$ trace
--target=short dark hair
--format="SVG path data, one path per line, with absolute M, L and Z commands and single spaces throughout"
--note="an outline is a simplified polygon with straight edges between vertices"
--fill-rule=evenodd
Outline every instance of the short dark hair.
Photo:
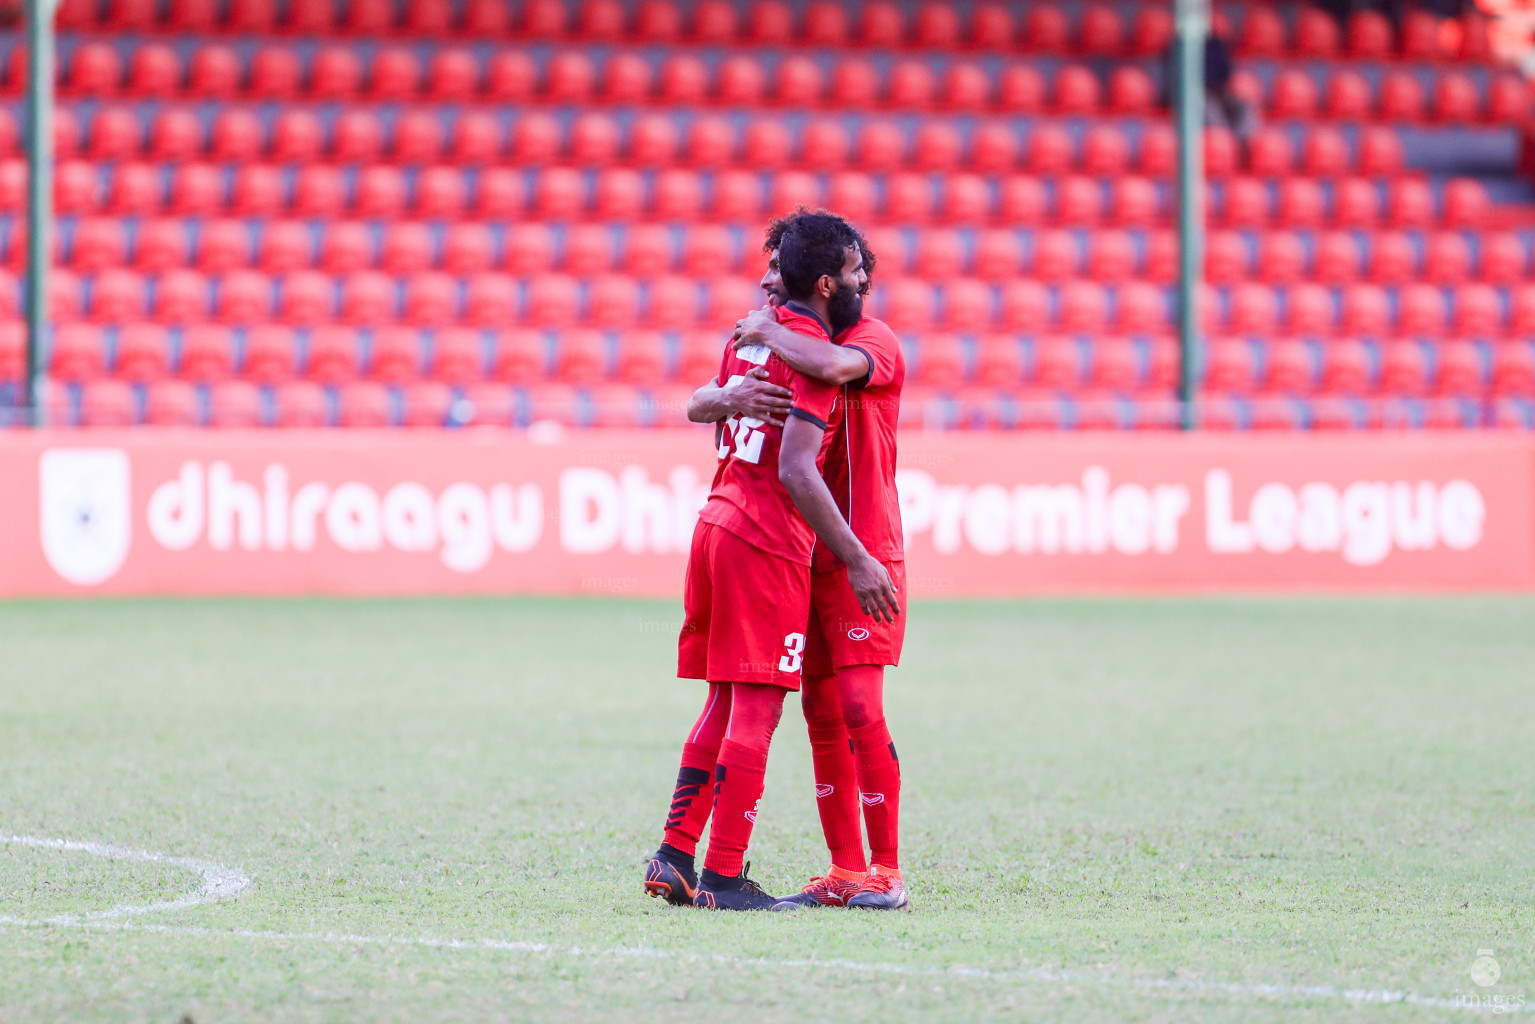
M 779 250 L 779 263 L 785 291 L 790 299 L 807 299 L 818 281 L 824 275 L 840 278 L 848 249 L 859 249 L 859 236 L 849 223 L 841 217 L 822 211 L 811 213 L 800 213 L 793 218 L 780 241 Z
M 771 221 L 767 227 L 763 249 L 764 253 L 770 254 L 775 250 L 780 249 L 783 237 L 795 219 L 810 212 L 805 206 L 799 206 L 794 211 Z M 855 226 L 852 229 L 857 239 L 857 244 L 862 256 L 865 271 L 870 277 L 874 273 L 877 261 L 877 257 L 860 231 Z

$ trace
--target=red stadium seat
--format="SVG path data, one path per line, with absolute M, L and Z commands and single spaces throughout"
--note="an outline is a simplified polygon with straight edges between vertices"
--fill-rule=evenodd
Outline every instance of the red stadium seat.
M 1471 250 L 1464 237 L 1457 233 L 1437 232 L 1428 236 L 1425 261 L 1425 274 L 1431 281 L 1454 284 L 1469 280 L 1471 268 Z
M 1346 283 L 1359 278 L 1360 252 L 1355 238 L 1347 232 L 1331 231 L 1319 234 L 1316 238 L 1313 253 L 1313 278 L 1328 283 Z
M 578 51 L 560 51 L 551 56 L 545 66 L 544 91 L 545 99 L 558 104 L 583 104 L 589 101 L 595 92 L 596 80 L 595 67 L 590 57 Z
M 194 323 L 206 320 L 209 314 L 209 284 L 202 274 L 188 269 L 169 270 L 157 280 L 154 299 L 154 313 L 157 320 L 168 323 Z
M 111 380 L 90 381 L 81 388 L 80 425 L 88 427 L 121 427 L 133 424 L 135 420 L 135 404 L 132 391 L 126 382 Z
M 1445 184 L 1443 196 L 1443 221 L 1447 226 L 1473 229 L 1481 227 L 1486 218 L 1490 204 L 1485 186 L 1478 180 L 1470 178 L 1455 178 Z
M 129 322 L 141 319 L 147 311 L 147 289 L 143 278 L 132 270 L 113 268 L 96 275 L 91 286 L 90 313 L 93 320 L 110 323 Z
M 1069 47 L 1069 21 L 1064 11 L 1054 6 L 1038 5 L 1029 7 L 1025 14 L 1021 32 L 1022 42 L 1026 49 L 1044 53 L 1058 54 L 1066 52 Z
M 1329 58 L 1337 56 L 1339 52 L 1341 31 L 1338 23 L 1331 14 L 1319 8 L 1307 7 L 1298 12 L 1295 23 L 1294 48 L 1300 57 Z
M 1016 388 L 1024 378 L 1025 363 L 1022 350 L 1016 338 L 1007 335 L 985 334 L 976 338 L 976 359 L 974 377 L 976 384 L 989 387 Z
M 1452 71 L 1447 71 L 1440 74 L 1435 83 L 1433 94 L 1434 113 L 1438 120 L 1450 123 L 1462 123 L 1478 119 L 1480 111 L 1480 99 L 1476 84 L 1465 74 Z
M 616 0 L 583 0 L 579 7 L 575 36 L 581 39 L 603 42 L 614 42 L 623 37 L 626 29 L 626 12 L 624 6 Z
M 396 222 L 387 224 L 384 230 L 380 254 L 380 262 L 383 269 L 391 274 L 400 275 L 419 273 L 429 268 L 432 262 L 433 248 L 431 233 L 424 224 L 409 222 Z
M 272 282 L 266 275 L 250 270 L 237 270 L 224 275 L 217 286 L 215 315 L 221 322 L 240 324 L 258 323 L 270 317 L 272 312 Z
M 1440 29 L 1441 19 L 1430 11 L 1419 9 L 1407 11 L 1402 18 L 1400 47 L 1402 56 L 1411 60 L 1438 60 L 1443 54 L 1440 43 Z
M 1082 372 L 1080 351 L 1076 342 L 1069 338 L 1053 336 L 1034 340 L 1030 378 L 1033 383 L 1041 387 L 1063 390 L 1074 390 L 1082 381 Z
M 1271 392 L 1302 394 L 1312 392 L 1314 385 L 1314 364 L 1310 351 L 1302 341 L 1286 341 L 1268 345 L 1264 377 L 1265 389 Z
M 56 327 L 53 334 L 49 370 L 53 377 L 67 381 L 79 381 L 97 378 L 103 374 L 105 361 L 105 343 L 101 328 L 94 325 L 75 323 L 63 323 Z
M 122 264 L 126 250 L 126 234 L 122 221 L 115 218 L 86 217 L 76 222 L 70 249 L 70 263 L 78 270 L 86 273 Z
M 1219 230 L 1210 233 L 1207 239 L 1204 264 L 1205 276 L 1209 281 L 1220 284 L 1233 282 L 1247 276 L 1248 253 L 1246 244 L 1240 233 L 1230 230 Z
M 717 67 L 714 94 L 716 102 L 728 106 L 754 107 L 761 104 L 767 89 L 766 75 L 761 65 L 755 60 L 745 54 L 735 54 L 725 58 Z
M 939 104 L 942 109 L 955 112 L 978 112 L 986 109 L 991 102 L 992 84 L 991 78 L 981 66 L 963 61 L 950 64 L 944 71 L 939 94 Z
M 1437 347 L 1435 372 L 1433 376 L 1436 391 L 1441 394 L 1454 395 L 1479 395 L 1484 389 L 1482 361 L 1474 345 L 1466 342 L 1451 342 Z
M 1035 127 L 1029 132 L 1026 143 L 1025 165 L 1032 172 L 1045 175 L 1058 175 L 1069 170 L 1073 161 L 1073 144 L 1070 134 L 1059 125 L 1043 124 Z
M 109 43 L 93 41 L 83 43 L 75 49 L 65 62 L 67 69 L 65 92 L 91 97 L 111 96 L 117 92 L 122 80 L 122 62 L 116 50 Z
M 397 289 L 394 280 L 378 272 L 362 270 L 347 275 L 342 284 L 341 318 L 345 323 L 369 325 L 390 322 L 395 319 Z M 314 315 L 319 316 L 328 310 L 321 300 L 318 279 L 304 278 L 305 282 L 314 280 Z M 285 282 L 285 293 L 289 282 Z
M 444 269 L 450 273 L 459 274 L 475 273 L 489 269 L 493 265 L 494 253 L 494 240 L 489 229 L 483 224 L 468 222 L 449 225 L 444 231 L 441 262 Z
M 1389 304 L 1385 292 L 1377 286 L 1370 284 L 1352 284 L 1345 290 L 1343 298 L 1343 313 L 1342 330 L 1345 335 L 1352 337 L 1380 337 L 1388 333 L 1389 315 Z
M 1096 179 L 1081 175 L 1067 175 L 1057 180 L 1055 194 L 1055 218 L 1062 223 L 1077 226 L 1095 224 L 1103 218 L 1104 198 L 1101 184 Z
M 1521 76 L 1501 72 L 1488 82 L 1486 120 L 1493 124 L 1522 123 L 1528 115 L 1530 104 L 1529 87 Z
M 579 215 L 585 206 L 584 183 L 579 172 L 569 168 L 555 167 L 544 169 L 539 173 L 534 187 L 533 202 L 533 213 L 539 218 L 556 221 L 569 220 Z
M 887 76 L 885 99 L 887 105 L 896 110 L 925 110 L 932 105 L 936 91 L 936 84 L 933 74 L 925 62 L 913 59 L 897 60 L 890 68 Z
M 150 324 L 127 324 L 118 331 L 117 353 L 114 370 L 116 376 L 133 381 L 157 380 L 167 374 L 169 364 L 170 346 L 168 335 L 163 327 Z
M 1374 183 L 1367 178 L 1341 178 L 1333 184 L 1333 220 L 1341 226 L 1350 227 L 1371 227 L 1380 219 L 1381 205 L 1380 194 Z
M 181 377 L 197 381 L 217 381 L 229 377 L 233 368 L 235 349 L 233 334 L 228 327 L 206 324 L 194 324 L 183 329 L 178 371 Z
M 940 217 L 944 222 L 957 224 L 970 224 L 983 223 L 991 219 L 992 196 L 990 187 L 986 180 L 977 175 L 958 173 L 942 178 L 942 194 L 940 202 Z
M 1103 331 L 1108 321 L 1108 303 L 1107 294 L 1103 286 L 1091 281 L 1068 281 L 1059 287 L 1057 319 L 1060 329 L 1073 334 L 1095 335 Z
M 1237 157 L 1240 146 L 1233 132 L 1223 126 L 1212 126 L 1205 129 L 1203 140 L 1203 156 L 1207 173 L 1213 177 L 1222 177 L 1233 173 L 1237 168 Z
M 510 142 L 510 155 L 512 162 L 519 165 L 530 164 L 540 165 L 550 163 L 559 155 L 561 127 L 551 115 L 539 112 L 530 112 L 519 117 L 512 127 Z
M 998 218 L 1001 223 L 1011 225 L 1037 225 L 1043 221 L 1047 205 L 1046 193 L 1040 181 L 1031 177 L 1015 175 L 1002 179 L 999 185 L 998 208 Z
M 604 338 L 598 331 L 584 330 L 567 330 L 560 335 L 555 355 L 554 372 L 556 379 L 570 383 L 587 383 L 602 378 L 606 360 Z
M 859 166 L 872 170 L 891 170 L 901 166 L 904 160 L 906 137 L 899 127 L 886 120 L 864 121 L 859 130 L 855 146 L 856 161 Z
M 1379 126 L 1366 126 L 1361 129 L 1358 142 L 1359 150 L 1358 165 L 1360 173 L 1374 177 L 1390 177 L 1402 172 L 1405 161 L 1401 139 L 1394 130 Z
M 719 167 L 731 161 L 735 150 L 735 133 L 729 122 L 720 117 L 702 116 L 693 119 L 688 127 L 685 145 L 685 162 L 692 167 L 703 169 Z
M 987 328 L 993 320 L 993 290 L 989 285 L 972 278 L 950 279 L 943 289 L 941 325 L 947 329 L 969 333 Z
M 279 317 L 283 322 L 301 325 L 307 325 L 325 322 L 331 318 L 334 305 L 334 288 L 332 280 L 328 275 L 313 270 L 296 270 L 282 277 L 279 293 Z
M 308 92 L 314 99 L 341 101 L 352 99 L 358 94 L 362 79 L 361 63 L 356 52 L 346 46 L 323 46 L 310 57 Z M 305 0 L 304 4 L 295 5 L 299 10 L 314 4 L 317 0 Z
M 212 122 L 210 136 L 209 153 L 212 158 L 224 162 L 237 163 L 251 161 L 261 152 L 263 144 L 261 123 L 249 110 L 231 109 L 218 111 Z
M 1273 117 L 1302 119 L 1314 116 L 1318 108 L 1318 96 L 1316 84 L 1307 71 L 1292 67 L 1280 71 L 1273 79 L 1269 103 L 1269 112 Z
M 748 121 L 742 141 L 741 161 L 744 165 L 759 169 L 778 169 L 788 166 L 790 153 L 793 147 L 793 135 L 785 123 L 776 119 L 759 118 Z
M 465 290 L 465 321 L 474 325 L 503 327 L 517 317 L 517 285 L 509 276 L 493 273 L 481 273 L 468 278 Z
M 361 363 L 361 345 L 358 332 L 355 328 L 340 326 L 323 326 L 312 329 L 309 333 L 309 345 L 304 374 L 311 379 L 331 384 L 353 379 L 357 376 Z
M 438 50 L 431 56 L 426 72 L 425 91 L 427 98 L 439 102 L 459 102 L 470 99 L 478 92 L 480 84 L 480 69 L 474 55 L 467 50 L 454 48 Z M 375 64 L 375 78 L 378 68 Z
M 386 326 L 373 330 L 368 370 L 370 376 L 377 380 L 396 383 L 416 379 L 420 374 L 422 359 L 422 350 L 419 331 L 412 327 Z
M 367 164 L 377 160 L 383 148 L 383 127 L 377 116 L 371 111 L 359 107 L 343 111 L 332 124 L 330 156 L 338 162 Z
M 841 124 L 831 119 L 813 119 L 806 123 L 800 134 L 800 164 L 808 169 L 829 170 L 839 168 L 846 163 L 850 146 L 849 136 Z
M 1434 203 L 1432 193 L 1427 183 L 1419 178 L 1401 178 L 1391 182 L 1388 190 L 1387 215 L 1391 224 L 1398 227 L 1426 227 L 1434 222 Z
M 574 323 L 577 317 L 580 298 L 577 282 L 572 278 L 556 275 L 542 275 L 527 281 L 527 322 L 535 326 L 564 327 Z
M 1149 74 L 1141 68 L 1130 66 L 1115 68 L 1109 77 L 1108 90 L 1108 110 L 1112 114 L 1135 116 L 1146 115 L 1154 109 L 1157 99 L 1156 86 Z
M 1115 8 L 1103 3 L 1092 3 L 1082 9 L 1078 18 L 1077 47 L 1081 52 L 1094 55 L 1109 54 L 1118 54 L 1123 45 L 1124 27 Z
M 339 404 L 338 426 L 354 428 L 379 428 L 391 425 L 390 399 L 387 389 L 382 385 L 370 382 L 351 382 L 341 386 L 338 392 Z
M 1047 290 L 1038 281 L 1014 279 L 1002 282 L 1000 286 L 1000 327 L 1004 330 L 1017 333 L 1032 333 L 1044 328 L 1048 321 L 1049 297 Z
M 283 384 L 276 391 L 276 412 L 275 421 L 277 426 L 293 428 L 310 428 L 327 426 L 329 421 L 328 402 L 324 391 L 319 385 L 309 381 L 292 381 Z
M 1003 68 L 998 80 L 997 104 L 1000 111 L 1005 114 L 1030 114 L 1039 112 L 1045 105 L 1045 87 L 1044 80 L 1038 69 L 1026 64 L 1011 64 Z
M 280 101 L 292 100 L 299 93 L 303 74 L 299 56 L 292 50 L 279 44 L 259 47 L 250 58 L 248 88 L 252 97 L 263 100 Z
M 682 22 L 680 10 L 671 0 L 641 0 L 635 11 L 635 37 L 646 43 L 673 44 L 680 40 L 682 33 Z
M 176 95 L 181 86 L 182 70 L 180 57 L 177 51 L 166 45 L 158 43 L 149 43 L 138 46 L 133 52 L 129 62 L 126 89 L 126 94 L 142 97 L 165 99 Z
M 1462 284 L 1454 293 L 1454 329 L 1457 334 L 1466 337 L 1489 337 L 1501 333 L 1503 317 L 1502 306 L 1497 290 L 1485 283 Z
M 459 384 L 467 383 L 482 378 L 484 369 L 484 352 L 479 331 L 468 328 L 456 327 L 446 327 L 434 331 L 431 355 L 431 376 L 436 380 Z
M 789 41 L 793 33 L 793 13 L 787 4 L 777 0 L 756 0 L 747 13 L 746 37 L 752 43 L 763 46 L 781 46 Z
M 508 168 L 487 168 L 480 172 L 477 182 L 473 211 L 482 217 L 503 219 L 520 215 L 525 205 L 525 195 L 522 177 L 519 173 Z
M 1324 104 L 1328 116 L 1336 120 L 1353 121 L 1367 120 L 1370 116 L 1373 101 L 1371 87 L 1367 79 L 1357 71 L 1344 67 L 1333 71 L 1328 79 Z
M 388 46 L 374 53 L 369 69 L 368 90 L 373 98 L 387 102 L 397 102 L 414 98 L 420 89 L 422 80 L 422 68 L 419 60 L 412 50 L 399 46 Z M 360 0 L 352 0 L 352 6 L 355 10 Z
M 130 158 L 138 155 L 143 143 L 140 121 L 135 112 L 127 108 L 116 106 L 101 107 L 91 120 L 87 140 L 87 152 L 93 157 L 100 160 L 110 160 Z
M 1082 170 L 1088 174 L 1103 177 L 1115 177 L 1123 173 L 1129 165 L 1129 145 L 1123 133 L 1113 126 L 1099 125 L 1088 129 L 1082 138 Z
M 588 282 L 587 305 L 587 322 L 598 327 L 616 328 L 631 325 L 638 319 L 640 304 L 640 290 L 638 281 L 626 276 L 608 274 L 597 277 Z
M 979 171 L 996 172 L 1011 170 L 1017 163 L 1019 148 L 1018 136 L 1008 124 L 998 121 L 985 121 L 978 124 L 972 129 L 970 137 L 970 164 Z
M 1301 337 L 1314 337 L 1330 334 L 1334 326 L 1334 303 L 1327 289 L 1314 283 L 1302 282 L 1287 288 L 1285 326 L 1290 334 Z
M 1347 27 L 1347 49 L 1351 57 L 1367 60 L 1381 60 L 1390 56 L 1393 45 L 1393 33 L 1391 24 L 1380 11 L 1360 10 L 1350 14 Z
M 264 217 L 277 214 L 285 205 L 284 188 L 281 173 L 274 167 L 262 164 L 246 164 L 236 171 L 231 196 L 231 212 L 248 216 Z M 309 191 L 317 191 L 327 201 L 319 204 L 324 207 L 322 215 L 332 215 L 339 207 L 341 197 L 338 190 L 325 188 L 326 185 L 340 187 L 332 169 L 325 168 L 320 176 L 327 180 L 313 183 L 313 190 L 302 172 L 296 182 L 296 191 L 303 187 L 305 200 L 297 205 L 301 213 L 310 207 Z
M 1172 38 L 1174 26 L 1170 12 L 1162 8 L 1144 6 L 1136 8 L 1129 36 L 1128 47 L 1132 55 L 1146 57 L 1158 56 L 1166 50 Z
M 668 106 L 698 106 L 706 100 L 708 89 L 708 69 L 701 60 L 687 53 L 679 53 L 666 57 L 660 67 L 657 86 L 658 97 Z
M 1381 78 L 1379 90 L 1379 116 L 1387 120 L 1416 121 L 1422 117 L 1424 105 L 1423 87 L 1417 77 L 1407 70 L 1398 69 L 1387 71 Z
M 960 163 L 962 143 L 959 133 L 954 126 L 941 122 L 928 122 L 918 127 L 915 133 L 912 146 L 915 165 L 920 169 L 938 172 L 953 171 Z
M 1535 353 L 1526 341 L 1518 343 L 1500 346 L 1494 350 L 1492 378 L 1492 393 L 1499 395 L 1517 394 L 1524 395 L 1535 394 Z
M 669 117 L 659 114 L 640 114 L 630 124 L 627 158 L 634 164 L 641 167 L 653 167 L 668 164 L 674 159 L 677 151 L 677 132 Z
M 1080 256 L 1076 240 L 1068 231 L 1058 229 L 1035 232 L 1031 256 L 1032 272 L 1034 277 L 1049 281 L 1058 281 L 1077 276 L 1080 264 Z
M 1368 352 L 1360 342 L 1345 339 L 1336 341 L 1328 345 L 1323 351 L 1322 379 L 1321 383 L 1323 390 L 1337 394 L 1362 394 L 1370 390 L 1370 364 Z
M 413 206 L 417 215 L 432 219 L 450 219 L 459 217 L 465 209 L 467 199 L 467 186 L 464 176 L 455 168 L 438 166 L 423 168 L 416 176 L 414 201 Z
M 527 54 L 518 51 L 504 50 L 492 54 L 486 64 L 484 90 L 487 99 L 501 103 L 524 103 L 532 97 L 537 81 L 537 68 Z
M 1098 77 L 1089 69 L 1079 65 L 1066 65 L 1056 71 L 1053 96 L 1055 107 L 1063 113 L 1083 115 L 1095 113 L 1100 105 Z
M 402 113 L 395 121 L 390 148 L 392 157 L 400 163 L 413 164 L 429 163 L 438 159 L 442 155 L 444 141 L 441 119 L 436 113 L 424 110 L 415 110 Z
M 855 222 L 865 221 L 875 216 L 876 190 L 872 177 L 859 172 L 842 171 L 832 174 L 828 179 L 827 206 Z
M 404 410 L 402 425 L 415 428 L 432 428 L 443 427 L 451 422 L 454 411 L 454 397 L 451 389 L 443 384 L 435 382 L 416 382 L 403 387 L 403 402 Z
M 333 274 L 349 273 L 372 265 L 374 248 L 371 232 L 366 225 L 355 221 L 339 221 L 325 225 L 322 230 L 319 253 L 319 261 L 322 268 Z
M 1517 236 L 1507 231 L 1481 234 L 1479 240 L 1480 256 L 1478 269 L 1480 278 L 1485 281 L 1501 284 L 1513 283 L 1524 278 L 1529 262 L 1528 253 L 1524 244 Z
M 1284 52 L 1286 45 L 1286 33 L 1285 26 L 1276 10 L 1266 6 L 1255 5 L 1245 9 L 1236 45 L 1239 52 L 1248 56 L 1278 56 Z
M 288 379 L 294 375 L 298 358 L 298 342 L 291 328 L 269 324 L 262 324 L 250 328 L 246 333 L 246 343 L 241 371 L 244 376 L 253 380 L 265 382 L 274 382 Z
M 972 48 L 985 51 L 1009 50 L 1014 40 L 1014 24 L 1011 10 L 1003 4 L 994 2 L 981 2 L 972 9 L 967 40 Z
M 278 161 L 301 164 L 310 162 L 318 158 L 323 146 L 324 133 L 322 124 L 312 112 L 302 109 L 289 109 L 279 113 L 273 121 L 271 136 L 271 156 Z
M 1238 177 L 1230 179 L 1224 185 L 1220 207 L 1221 219 L 1230 226 L 1239 227 L 1260 226 L 1268 220 L 1269 192 L 1261 181 L 1251 178 Z
M 1272 284 L 1290 284 L 1302 279 L 1305 271 L 1305 251 L 1300 239 L 1295 233 L 1276 231 L 1263 234 L 1259 242 L 1257 268 L 1257 277 Z
M 1403 286 L 1398 292 L 1398 331 L 1403 335 L 1416 337 L 1423 336 L 1436 336 L 1444 332 L 1448 322 L 1446 303 L 1443 292 L 1435 286 L 1420 281 Z
M 668 169 L 657 173 L 654 184 L 653 212 L 656 219 L 687 222 L 697 220 L 703 208 L 704 188 L 698 175 L 690 171 L 678 169 Z

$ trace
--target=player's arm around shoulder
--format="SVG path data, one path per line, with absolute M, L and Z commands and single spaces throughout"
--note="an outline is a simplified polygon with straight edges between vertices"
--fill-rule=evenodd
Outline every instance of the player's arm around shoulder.
M 761 367 L 752 367 L 738 380 L 733 379 L 723 386 L 712 380 L 695 391 L 689 402 L 687 413 L 689 421 L 699 423 L 716 423 L 739 415 L 782 426 L 792 403 L 793 392 L 789 389 L 770 382 L 768 371 Z
M 842 517 L 816 464 L 825 428 L 824 423 L 796 409 L 792 412 L 783 432 L 779 456 L 779 480 L 810 527 L 847 568 L 849 582 L 864 613 L 879 621 L 894 621 L 901 611 L 895 585 L 885 567 L 871 556 Z
M 738 323 L 733 337 L 736 349 L 759 343 L 765 346 L 798 373 L 835 385 L 851 383 L 867 376 L 871 369 L 868 356 L 860 351 L 844 348 L 825 339 L 800 333 L 780 324 L 772 307 L 764 307 L 750 313 Z

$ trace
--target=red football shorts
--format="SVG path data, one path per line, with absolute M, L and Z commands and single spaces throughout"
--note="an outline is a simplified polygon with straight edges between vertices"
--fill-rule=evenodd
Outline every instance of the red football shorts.
M 849 583 L 845 566 L 811 576 L 812 597 L 805 662 L 806 675 L 827 676 L 835 669 L 865 665 L 898 665 L 904 639 L 908 598 L 903 560 L 883 563 L 895 584 L 901 611 L 894 622 L 876 621 L 863 612 Z
M 760 550 L 720 526 L 700 521 L 694 532 L 684 592 L 685 619 L 679 638 L 678 676 L 718 682 L 766 683 L 799 690 L 810 600 L 810 568 Z

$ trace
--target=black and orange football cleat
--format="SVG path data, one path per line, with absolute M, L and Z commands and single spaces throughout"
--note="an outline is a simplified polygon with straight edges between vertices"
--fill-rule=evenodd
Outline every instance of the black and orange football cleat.
M 670 854 L 664 846 L 648 861 L 644 883 L 644 891 L 653 898 L 662 898 L 674 906 L 692 906 L 698 887 L 698 880 L 691 863 L 677 863 L 683 859 L 681 854 Z
M 762 890 L 760 886 L 747 876 L 748 864 L 739 876 L 727 877 L 705 868 L 694 901 L 694 906 L 706 909 L 739 911 L 794 910 L 798 908 L 793 904 L 783 904 Z

